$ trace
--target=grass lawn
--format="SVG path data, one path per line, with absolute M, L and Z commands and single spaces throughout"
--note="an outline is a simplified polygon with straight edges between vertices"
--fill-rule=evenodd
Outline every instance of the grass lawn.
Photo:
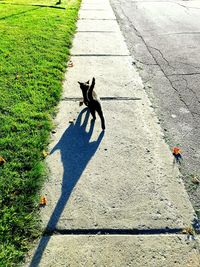
M 51 118 L 54 112 L 54 108 L 60 97 L 62 89 L 62 81 L 68 57 L 78 12 L 81 0 L 62 0 L 62 5 L 56 5 L 57 0 L 0 0 L 0 124 L 0 155 L 7 161 L 0 165 L 0 266 L 17 266 L 22 259 L 32 240 L 40 234 L 39 226 L 38 205 L 40 197 L 39 192 L 45 177 L 45 169 L 42 152 L 48 144 L 49 133 L 52 128 Z

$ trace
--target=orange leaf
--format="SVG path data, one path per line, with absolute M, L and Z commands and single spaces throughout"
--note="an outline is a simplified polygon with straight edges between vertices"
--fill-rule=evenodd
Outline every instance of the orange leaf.
M 40 205 L 45 206 L 47 203 L 46 197 L 44 196 L 42 196 L 40 200 Z
M 0 155 L 0 165 L 4 165 L 2 164 L 6 163 L 6 160 L 2 157 Z

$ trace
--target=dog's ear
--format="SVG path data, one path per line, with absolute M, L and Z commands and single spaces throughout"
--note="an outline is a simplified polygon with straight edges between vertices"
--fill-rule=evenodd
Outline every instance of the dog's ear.
M 88 84 L 89 84 L 89 80 L 85 83 Z
M 78 81 L 78 82 L 81 86 L 81 82 Z

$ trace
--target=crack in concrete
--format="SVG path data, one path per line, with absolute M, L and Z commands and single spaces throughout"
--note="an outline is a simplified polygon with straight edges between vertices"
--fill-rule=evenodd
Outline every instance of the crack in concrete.
M 168 66 L 174 70 L 176 69 L 174 67 L 170 65 L 169 61 L 165 58 L 162 52 L 157 48 L 151 46 L 147 46 L 151 49 L 153 49 L 160 53 L 160 54 L 162 58 L 167 64 Z
M 200 100 L 199 100 L 197 95 L 195 91 L 191 88 L 188 86 L 188 81 L 183 77 L 181 78 L 185 81 L 186 85 L 186 89 L 187 89 L 194 94 L 194 98 L 196 99 L 199 104 L 200 104 Z M 191 103 L 190 104 L 191 106 Z
M 190 13 L 188 13 L 189 9 L 187 6 L 186 6 L 177 2 L 174 2 L 174 4 L 176 4 L 186 9 L 188 14 Z
M 199 35 L 200 33 L 200 32 L 195 32 L 197 31 L 193 32 L 174 32 L 164 33 L 156 34 L 156 36 L 171 35 L 184 35 L 185 34 L 186 35 L 195 34 Z M 154 36 L 153 34 L 152 36 Z
M 145 84 L 149 82 L 154 78 L 156 74 L 153 74 L 150 78 L 142 82 Z
M 192 113 L 199 116 L 200 116 L 200 113 L 194 112 Z
M 147 63 L 142 61 L 138 59 L 136 59 L 137 62 L 144 65 L 149 66 L 157 66 L 157 64 L 155 63 Z
M 183 98 L 179 91 L 173 84 L 173 83 L 165 73 L 164 70 L 163 72 L 165 76 L 169 82 L 171 86 L 177 93 L 181 102 L 185 105 L 187 109 L 191 114 L 194 120 L 196 120 L 195 116 L 194 115 L 193 111 L 190 110 L 190 104 L 187 103 Z
M 200 101 L 197 94 L 193 89 L 194 88 L 189 87 L 188 82 L 183 76 L 185 75 L 183 74 L 184 75 L 179 74 L 179 75 L 176 76 L 182 76 L 182 80 L 175 80 L 171 83 L 180 82 L 184 81 L 185 83 L 185 89 L 187 89 L 191 92 L 193 93 L 194 97 L 192 100 L 195 98 L 200 105 Z M 193 103 L 191 102 L 189 105 L 190 105 Z M 175 76 L 177 75 L 172 75 Z M 171 74 L 170 76 L 172 76 Z
M 173 76 L 189 76 L 196 75 L 200 75 L 200 73 L 196 72 L 194 73 L 180 73 L 172 74 L 168 75 L 168 77 Z
M 194 65 L 193 64 L 180 61 L 176 61 L 176 63 L 178 63 L 189 66 L 195 69 L 200 69 L 200 65 L 199 67 Z M 194 64 L 195 64 L 195 63 L 194 62 Z
M 188 84 L 187 80 L 183 77 L 182 76 L 182 80 L 176 80 L 171 83 L 180 82 L 182 82 L 183 79 L 185 83 L 185 89 L 187 89 L 191 92 L 192 92 L 194 96 L 192 98 L 189 104 L 188 105 L 190 108 L 193 104 L 193 101 L 194 99 L 197 100 L 197 101 L 200 105 L 200 102 L 196 93 L 193 89 L 188 86 Z M 191 111 L 188 107 L 188 109 L 192 115 L 195 120 L 195 116 L 194 115 L 200 116 L 200 114 L 194 111 Z
M 182 4 L 175 2 L 174 3 L 176 4 L 188 10 L 186 11 L 189 11 L 189 9 L 200 9 L 200 8 L 196 7 L 186 6 Z

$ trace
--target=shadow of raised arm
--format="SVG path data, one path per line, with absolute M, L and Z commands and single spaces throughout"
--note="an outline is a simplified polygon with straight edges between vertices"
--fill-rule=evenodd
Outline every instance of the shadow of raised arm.
M 86 127 L 88 122 L 89 116 L 89 112 L 87 108 L 81 111 L 75 123 L 70 125 L 66 130 L 59 141 L 55 146 L 50 153 L 51 156 L 56 150 L 60 150 L 61 159 L 64 171 L 62 181 L 62 189 L 61 194 L 57 202 L 54 210 L 43 233 L 51 232 L 55 231 L 57 224 L 64 209 L 75 186 L 77 182 L 81 176 L 88 163 L 95 153 L 104 135 L 104 131 L 101 132 L 96 141 L 90 142 L 94 127 L 94 123 L 95 122 L 91 121 L 90 127 L 88 132 L 86 132 Z M 50 239 L 50 236 L 46 236 L 41 238 L 41 239 L 35 253 L 29 266 L 32 267 L 38 266 L 42 257 L 44 251 Z M 82 117 L 86 111 L 85 118 Z

